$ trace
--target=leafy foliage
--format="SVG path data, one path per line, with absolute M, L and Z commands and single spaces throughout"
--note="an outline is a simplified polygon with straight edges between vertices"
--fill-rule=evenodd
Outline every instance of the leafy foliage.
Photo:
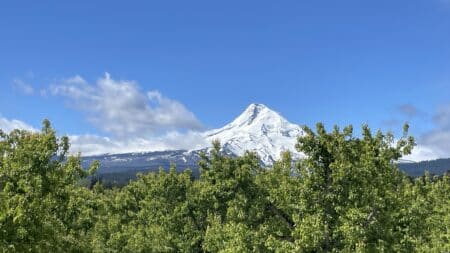
M 91 194 L 87 189 L 79 187 L 77 184 L 80 179 L 95 171 L 96 163 L 92 167 L 89 173 L 80 166 L 80 157 L 70 157 L 65 161 L 69 146 L 68 137 L 57 138 L 54 131 L 51 127 L 49 121 L 45 120 L 41 133 L 33 133 L 25 131 L 15 130 L 8 134 L 0 132 L 0 246 L 3 250 L 23 252 L 27 251 L 50 252 L 69 250 L 73 251 L 82 250 L 89 246 L 87 242 L 79 239 L 85 237 L 93 225 L 95 220 L 92 213 L 90 218 L 88 207 L 96 203 L 90 203 Z
M 190 170 L 179 173 L 173 167 L 167 172 L 161 169 L 158 173 L 140 174 L 138 179 L 120 188 L 106 188 L 95 174 L 98 164 L 94 163 L 88 172 L 82 168 L 79 156 L 68 156 L 69 142 L 67 137 L 58 138 L 48 121 L 44 121 L 42 131 L 38 133 L 16 130 L 8 134 L 0 132 L 0 251 L 5 252 L 400 252 L 450 252 L 450 180 L 448 174 L 440 177 L 428 175 L 414 180 L 398 170 L 395 161 L 412 151 L 414 139 L 407 134 L 407 125 L 402 137 L 396 143 L 391 133 L 373 132 L 363 125 L 361 138 L 354 136 L 352 126 L 327 132 L 322 124 L 318 124 L 315 130 L 304 128 L 306 134 L 298 139 L 297 149 L 307 155 L 303 161 L 294 163 L 288 151 L 270 169 L 262 168 L 256 155 L 250 151 L 241 157 L 228 157 L 222 154 L 219 143 L 215 142 L 212 150 L 201 157 L 199 178 L 195 178 Z M 87 187 L 82 184 L 90 181 Z

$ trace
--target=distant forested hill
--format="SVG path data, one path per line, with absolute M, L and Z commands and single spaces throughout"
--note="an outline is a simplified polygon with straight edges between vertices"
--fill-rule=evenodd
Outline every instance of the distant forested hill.
M 450 158 L 446 158 L 444 159 L 440 159 L 427 161 L 423 161 L 414 163 L 402 163 L 398 164 L 399 168 L 403 170 L 408 174 L 411 176 L 419 176 L 423 175 L 425 171 L 429 171 L 429 173 L 433 174 L 440 175 L 444 174 L 446 171 L 450 171 Z
M 89 164 L 96 160 L 100 162 L 99 176 L 104 183 L 116 185 L 125 185 L 131 180 L 136 179 L 136 173 L 158 172 L 160 167 L 168 172 L 170 165 L 174 165 L 179 172 L 189 168 L 192 170 L 194 177 L 198 177 L 200 172 L 198 171 L 199 152 L 190 152 L 182 150 L 174 151 L 150 152 L 92 156 L 90 157 L 83 157 L 83 166 L 87 168 Z M 441 175 L 450 170 L 450 158 L 418 162 L 401 162 L 397 165 L 410 176 L 417 177 L 423 175 L 427 170 L 432 174 Z M 232 155 L 230 152 L 228 155 Z

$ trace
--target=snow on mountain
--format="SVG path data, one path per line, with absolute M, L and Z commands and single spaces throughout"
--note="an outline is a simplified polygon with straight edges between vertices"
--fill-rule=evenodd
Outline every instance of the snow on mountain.
M 287 150 L 291 151 L 294 159 L 299 159 L 305 156 L 295 150 L 295 145 L 297 140 L 297 136 L 303 135 L 303 132 L 299 126 L 289 122 L 278 113 L 261 104 L 251 104 L 242 114 L 233 121 L 222 128 L 201 133 L 208 142 L 201 150 L 174 150 L 130 153 L 118 154 L 109 154 L 83 157 L 83 166 L 88 167 L 92 162 L 96 160 L 100 161 L 100 168 L 99 173 L 125 173 L 127 175 L 134 175 L 138 172 L 159 171 L 160 168 L 168 169 L 172 164 L 176 165 L 177 170 L 181 171 L 187 168 L 193 169 L 194 175 L 199 176 L 198 163 L 200 156 L 200 152 L 210 148 L 210 143 L 214 140 L 219 140 L 226 154 L 242 155 L 247 150 L 256 152 L 260 157 L 262 162 L 266 165 L 271 165 L 276 160 L 280 159 L 280 153 Z M 399 161 L 398 166 L 410 175 L 415 176 L 423 175 L 423 167 L 430 168 L 437 174 L 442 174 L 446 166 L 450 162 L 444 159 L 415 163 L 404 159 Z
M 280 154 L 284 151 L 291 151 L 295 160 L 304 156 L 295 150 L 295 146 L 298 136 L 304 134 L 300 126 L 289 122 L 277 112 L 274 111 L 262 104 L 252 104 L 247 107 L 245 111 L 233 121 L 222 128 L 208 131 L 203 134 L 209 144 L 214 140 L 219 140 L 224 149 L 238 155 L 242 155 L 247 150 L 256 152 L 260 157 L 262 162 L 266 165 L 270 165 L 276 160 L 280 159 Z

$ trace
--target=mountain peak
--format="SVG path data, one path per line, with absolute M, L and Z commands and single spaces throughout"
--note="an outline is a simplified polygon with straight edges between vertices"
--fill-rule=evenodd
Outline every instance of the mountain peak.
M 267 108 L 268 110 L 268 107 L 266 105 L 258 103 L 251 103 L 247 108 L 246 110 L 261 110 Z
M 292 152 L 294 156 L 299 155 L 295 149 L 296 137 L 302 134 L 300 126 L 290 123 L 282 116 L 277 112 L 272 110 L 263 104 L 252 103 L 234 120 L 222 128 L 209 131 L 204 134 L 208 142 L 218 139 L 226 150 L 228 150 L 237 155 L 241 155 L 247 150 L 256 152 L 260 157 L 264 164 L 270 164 L 275 160 L 279 159 L 281 152 L 288 150 Z
M 266 123 L 270 123 L 266 121 L 268 120 L 272 122 L 277 121 L 284 120 L 280 114 L 272 110 L 265 105 L 264 104 L 252 103 L 245 109 L 243 113 L 238 116 L 234 121 L 230 123 L 233 127 L 240 126 L 251 125 L 260 122 L 265 121 Z
M 270 110 L 268 107 L 263 104 L 251 103 L 242 114 L 243 115 L 247 117 L 251 121 L 255 119 L 263 110 Z

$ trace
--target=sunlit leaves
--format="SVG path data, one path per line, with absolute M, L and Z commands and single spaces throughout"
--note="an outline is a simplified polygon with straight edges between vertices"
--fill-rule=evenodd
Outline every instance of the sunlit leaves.
M 395 161 L 412 151 L 414 140 L 408 133 L 406 124 L 401 139 L 395 139 L 392 133 L 372 132 L 366 124 L 361 128 L 361 135 L 355 136 L 352 125 L 341 129 L 336 126 L 328 133 L 323 124 L 318 123 L 315 130 L 304 128 L 305 135 L 298 139 L 297 149 L 306 155 L 305 159 L 294 163 L 288 151 L 270 168 L 263 168 L 256 154 L 249 152 L 240 157 L 230 157 L 223 154 L 218 142 L 213 142 L 213 148 L 202 156 L 200 163 L 201 178 L 194 178 L 190 170 L 180 173 L 173 169 L 139 176 L 137 180 L 121 188 L 107 189 L 99 180 L 86 187 L 81 184 L 97 171 L 99 164 L 95 163 L 89 168 L 82 168 L 80 156 L 68 157 L 69 141 L 67 137 L 58 138 L 49 121 L 44 121 L 42 131 L 38 133 L 16 130 L 8 134 L 0 132 L 0 248 L 2 252 L 398 252 L 450 252 L 450 181 L 447 175 L 439 177 L 428 175 L 415 179 L 408 177 L 398 170 Z

